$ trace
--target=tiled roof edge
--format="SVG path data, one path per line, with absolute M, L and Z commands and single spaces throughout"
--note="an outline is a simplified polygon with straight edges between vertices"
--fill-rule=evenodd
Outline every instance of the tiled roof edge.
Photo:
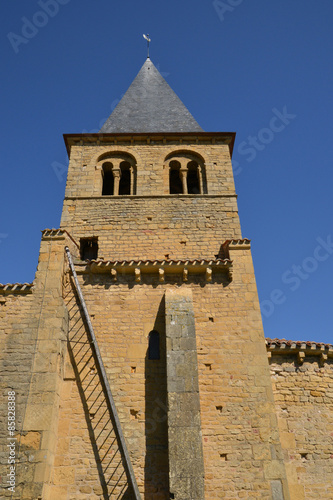
M 59 228 L 58 229 L 54 228 L 50 229 L 51 228 L 47 228 L 41 231 L 43 236 L 41 237 L 46 238 L 52 238 L 61 237 L 65 234 L 69 237 L 71 241 L 75 244 L 78 249 L 79 247 L 79 245 L 78 244 L 68 232 L 67 230 Z
M 296 341 L 292 340 L 280 339 L 275 338 L 275 339 L 266 338 L 266 345 L 268 349 L 280 349 L 278 348 L 287 349 L 323 349 L 321 348 L 333 349 L 333 344 L 311 341 Z
M 231 259 L 179 259 L 175 260 L 169 259 L 159 260 L 155 259 L 145 260 L 121 260 L 115 261 L 98 259 L 100 260 L 81 261 L 75 258 L 74 263 L 78 268 L 79 273 L 95 272 L 106 273 L 110 273 L 115 281 L 119 275 L 134 275 L 137 282 L 139 282 L 142 274 L 158 274 L 160 283 L 165 281 L 165 275 L 174 274 L 182 274 L 184 283 L 188 280 L 189 274 L 205 274 L 206 282 L 212 282 L 213 273 L 226 272 L 231 282 L 233 268 Z
M 17 283 L 11 284 L 9 283 L 5 284 L 1 284 L 0 282 L 0 294 L 10 293 L 21 294 L 25 294 L 32 293 L 33 283 Z
M 323 367 L 328 360 L 333 360 L 333 345 L 331 344 L 312 341 L 295 341 L 283 339 L 274 339 L 266 338 L 266 345 L 268 357 L 272 360 L 272 355 L 283 356 L 289 356 L 293 362 L 296 354 L 296 357 L 298 365 L 302 365 L 309 357 L 318 357 L 319 366 Z
M 101 259 L 86 261 L 88 262 L 82 261 L 87 264 L 108 265 L 126 265 L 135 266 L 151 264 L 154 265 L 194 265 L 231 265 L 232 261 L 229 259 L 206 259 L 198 258 L 196 259 L 141 259 L 137 260 L 133 259 L 127 260 L 105 260 Z
M 247 238 L 242 238 L 244 239 L 229 239 L 224 242 L 223 245 L 229 247 L 230 245 L 237 246 L 245 246 L 250 245 L 251 241 L 251 240 Z

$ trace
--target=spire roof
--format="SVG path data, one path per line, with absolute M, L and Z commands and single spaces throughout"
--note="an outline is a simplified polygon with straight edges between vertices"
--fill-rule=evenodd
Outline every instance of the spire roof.
M 182 102 L 174 92 L 148 57 L 143 66 L 127 91 L 119 103 L 101 129 L 99 133 L 129 133 L 178 132 L 202 132 L 202 129 Z

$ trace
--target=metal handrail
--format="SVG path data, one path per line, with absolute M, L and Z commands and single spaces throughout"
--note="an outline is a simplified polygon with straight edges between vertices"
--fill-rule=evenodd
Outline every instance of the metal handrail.
M 129 455 L 116 408 L 107 377 L 103 362 L 92 325 L 85 302 L 73 263 L 69 248 L 66 245 L 65 249 L 70 267 L 73 277 L 78 295 L 81 304 L 84 317 L 89 333 L 92 342 L 91 343 L 95 352 L 98 368 L 101 375 L 107 399 L 108 406 L 115 426 L 115 431 L 118 441 L 121 453 L 124 459 L 124 465 L 128 480 L 132 488 L 135 500 L 141 500 L 140 494 Z

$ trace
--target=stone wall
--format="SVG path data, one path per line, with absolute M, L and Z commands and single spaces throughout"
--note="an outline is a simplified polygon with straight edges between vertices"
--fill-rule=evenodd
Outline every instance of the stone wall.
M 283 448 L 291 496 L 293 500 L 316 499 L 333 499 L 333 357 L 329 357 L 323 360 L 320 356 L 328 350 L 321 346 L 316 348 L 314 343 L 312 349 L 307 347 L 302 349 L 294 348 L 293 352 L 282 352 L 289 349 L 274 349 L 281 352 L 271 354 L 270 365 L 273 389 L 282 447 Z
M 78 243 L 81 238 L 98 237 L 99 258 L 122 260 L 135 259 L 151 259 L 212 258 L 220 252 L 221 245 L 226 239 L 241 238 L 241 233 L 229 149 L 229 145 L 208 143 L 202 140 L 203 144 L 184 141 L 182 146 L 179 142 L 135 143 L 129 146 L 128 142 L 119 140 L 117 145 L 72 145 L 71 150 L 70 163 L 61 223 L 61 227 L 67 230 Z M 181 152 L 182 150 L 199 156 L 205 166 L 208 195 L 169 195 L 169 168 L 164 159 L 172 152 Z M 101 196 L 102 188 L 102 174 L 98 159 L 121 150 L 136 159 L 137 169 L 137 196 Z
M 289 495 L 274 407 L 273 397 L 265 348 L 258 300 L 250 250 L 242 248 L 242 245 L 235 245 L 230 251 L 230 257 L 233 262 L 233 281 L 224 287 L 210 286 L 193 289 L 193 297 L 196 322 L 202 430 L 205 464 L 205 480 L 206 498 L 259 498 L 288 499 Z
M 219 253 L 223 242 L 230 238 L 237 238 L 241 237 L 236 201 L 236 197 L 182 196 L 177 195 L 173 197 L 153 197 L 149 198 L 135 197 L 116 197 L 89 199 L 65 199 L 62 227 L 70 232 L 74 239 L 78 241 L 82 238 L 89 237 L 98 237 L 99 252 L 98 256 L 107 260 L 155 259 L 212 258 Z
M 127 282 L 110 283 L 110 275 L 100 275 L 91 283 L 88 275 L 81 275 L 80 280 L 119 416 L 130 454 L 136 478 L 143 498 L 165 500 L 169 498 L 168 475 L 168 456 L 166 398 L 166 372 L 165 329 L 163 291 L 143 286 L 128 286 Z M 66 301 L 71 312 L 70 343 L 62 391 L 55 471 L 53 488 L 54 499 L 73 499 L 88 498 L 102 498 L 104 487 L 112 498 L 123 499 L 128 486 L 112 425 L 105 423 L 104 438 L 101 442 L 98 430 L 103 422 L 105 407 L 99 379 L 93 359 L 89 356 L 90 346 L 86 344 L 74 344 L 78 340 L 86 343 L 84 329 L 70 291 Z M 160 360 L 150 360 L 147 353 L 149 332 L 154 329 L 159 332 L 161 341 Z
M 168 458 L 169 454 L 168 435 L 167 394 L 164 296 L 169 291 L 183 289 L 185 294 L 192 293 L 196 335 L 205 478 L 205 498 L 256 498 L 289 499 L 274 406 L 267 360 L 249 246 L 233 245 L 229 252 L 235 267 L 232 281 L 226 276 L 208 284 L 202 275 L 188 275 L 188 283 L 183 283 L 182 274 L 166 275 L 165 282 L 161 283 L 158 276 L 144 275 L 140 284 L 136 282 L 134 275 L 119 275 L 116 282 L 106 268 L 104 273 L 90 273 L 85 269 L 79 277 L 107 373 L 133 464 L 140 491 L 146 500 L 166 500 L 169 496 L 169 472 Z M 88 392 L 99 391 L 93 362 L 89 361 L 83 371 L 84 381 L 69 371 L 64 378 L 61 401 L 56 454 L 52 488 L 57 498 L 82 498 L 89 492 L 90 498 L 98 498 L 102 487 L 95 456 L 92 433 L 98 414 L 84 403 L 84 384 L 89 384 Z M 148 337 L 152 330 L 159 331 L 161 342 L 161 360 L 148 360 Z M 121 488 L 126 488 L 126 478 L 115 476 L 114 497 L 120 499 Z M 110 452 L 110 471 L 116 462 L 120 471 L 122 467 L 115 442 Z M 74 321 L 79 334 L 82 327 L 79 322 Z M 69 364 L 75 365 L 69 356 Z
M 1 454 L 2 478 L 8 473 L 8 463 L 6 457 L 8 440 L 6 407 L 8 390 L 14 391 L 16 400 L 15 431 L 15 452 L 16 480 L 15 491 L 3 490 L 4 497 L 26 500 L 48 498 L 48 490 L 54 458 L 55 431 L 57 425 L 59 401 L 59 391 L 67 333 L 67 312 L 62 296 L 62 281 L 64 266 L 64 249 L 65 243 L 73 247 L 73 241 L 62 231 L 44 231 L 42 239 L 36 278 L 26 297 L 19 296 L 17 289 L 24 293 L 24 285 L 13 285 L 10 292 L 5 286 L 0 289 L 2 319 L 5 327 L 1 331 L 1 343 L 3 347 L 1 354 L 1 370 L 2 396 L 1 403 L 3 428 L 1 436 L 2 456 Z
M 70 160 L 65 197 L 91 196 L 101 196 L 102 190 L 102 173 L 99 159 L 108 153 L 123 153 L 128 154 L 135 160 L 137 173 L 137 195 L 142 196 L 149 195 L 169 195 L 169 168 L 166 162 L 167 157 L 172 153 L 187 152 L 198 156 L 205 164 L 208 194 L 234 194 L 235 192 L 229 146 L 220 142 L 219 144 L 212 144 L 212 140 L 202 139 L 188 141 L 181 139 L 177 141 L 170 139 L 155 141 L 147 138 L 124 140 L 118 137 L 110 138 L 110 145 L 102 145 L 85 143 L 72 145 L 70 152 Z
M 34 313 L 35 307 L 33 293 L 26 294 L 25 288 L 13 286 L 1 290 L 0 301 L 0 371 L 1 403 L 0 407 L 1 421 L 0 441 L 1 447 L 0 464 L 1 488 L 11 486 L 7 482 L 9 470 L 9 434 L 7 426 L 8 404 L 8 391 L 15 391 L 15 430 L 22 430 L 26 412 L 32 373 L 32 369 L 36 346 L 36 340 L 38 319 Z M 16 480 L 17 488 L 22 495 L 24 484 L 32 480 L 33 472 L 29 466 L 29 457 L 40 448 L 41 432 L 22 433 L 22 438 L 15 442 Z M 2 489 L 1 498 L 10 498 L 13 493 Z M 17 437 L 16 431 L 13 437 Z
M 333 495 L 333 361 L 331 347 L 313 346 L 286 351 L 270 348 L 270 378 L 249 246 L 241 242 L 230 245 L 230 257 L 233 262 L 232 281 L 226 274 L 208 284 L 202 275 L 191 275 L 185 284 L 181 275 L 167 276 L 163 284 L 157 276 L 145 275 L 139 285 L 132 275 L 119 276 L 116 282 L 109 273 L 89 274 L 85 268 L 79 276 L 106 368 L 142 497 L 148 500 L 166 500 L 169 496 L 168 432 L 166 363 L 165 292 L 182 289 L 193 296 L 193 308 L 195 323 L 205 481 L 205 498 L 246 499 L 255 498 L 304 500 L 321 498 L 329 500 Z M 19 454 L 17 490 L 13 498 L 58 500 L 99 499 L 108 494 L 119 499 L 131 498 L 117 441 L 105 407 L 105 403 L 78 306 L 62 251 L 70 241 L 63 233 L 46 232 L 43 237 L 39 266 L 34 288 L 2 290 L 0 297 L 2 326 L 2 409 L 5 413 L 6 393 L 10 388 L 16 390 Z M 161 341 L 161 360 L 148 360 L 148 339 L 150 330 L 158 330 Z M 6 434 L 1 434 L 3 477 L 6 472 Z M 67 309 L 69 313 L 69 344 L 63 336 L 67 328 Z
M 6 410 L 8 389 L 14 389 L 17 394 L 18 483 L 14 499 L 70 500 L 112 498 L 123 500 L 132 498 L 112 419 L 106 403 L 104 389 L 71 279 L 64 251 L 66 244 L 70 247 L 108 377 L 140 491 L 144 500 L 166 500 L 170 498 L 227 499 L 301 500 L 333 497 L 332 487 L 332 355 L 299 352 L 294 360 L 272 355 L 270 375 L 249 240 L 242 241 L 228 144 L 221 139 L 203 137 L 190 140 L 185 138 L 152 140 L 146 137 L 114 140 L 107 145 L 96 140 L 94 145 L 73 138 L 61 229 L 43 231 L 38 268 L 33 288 L 16 290 L 0 288 L 1 342 L 0 364 L 2 379 L 1 412 Z M 184 152 L 198 155 L 206 171 L 208 195 L 168 195 L 168 154 Z M 129 154 L 136 160 L 137 194 L 133 196 L 101 196 L 101 156 L 117 152 Z M 81 262 L 75 239 L 98 237 L 100 263 Z M 149 358 L 149 337 L 153 330 L 159 334 L 160 346 L 159 360 Z M 1 433 L 3 475 L 6 470 L 6 433 Z M 184 440 L 182 434 L 192 436 L 196 439 Z M 169 297 L 187 297 L 180 302 Z M 147 261 L 163 259 L 164 264 Z

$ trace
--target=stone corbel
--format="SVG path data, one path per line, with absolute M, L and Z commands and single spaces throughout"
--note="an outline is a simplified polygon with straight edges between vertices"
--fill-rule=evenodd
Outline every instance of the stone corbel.
M 303 352 L 298 352 L 297 359 L 298 357 L 298 362 L 301 366 L 305 360 L 305 353 Z
M 141 272 L 140 268 L 136 267 L 134 273 L 135 271 L 135 281 L 138 283 L 142 282 L 141 281 Z
M 165 272 L 163 268 L 159 268 L 159 281 L 160 283 L 164 283 L 165 281 Z
M 205 277 L 206 275 L 206 280 L 207 282 L 211 282 L 212 280 L 212 269 L 208 267 L 206 269 Z
M 322 353 L 320 357 L 320 366 L 324 366 L 325 362 L 327 362 L 328 359 L 328 355 L 324 353 Z

